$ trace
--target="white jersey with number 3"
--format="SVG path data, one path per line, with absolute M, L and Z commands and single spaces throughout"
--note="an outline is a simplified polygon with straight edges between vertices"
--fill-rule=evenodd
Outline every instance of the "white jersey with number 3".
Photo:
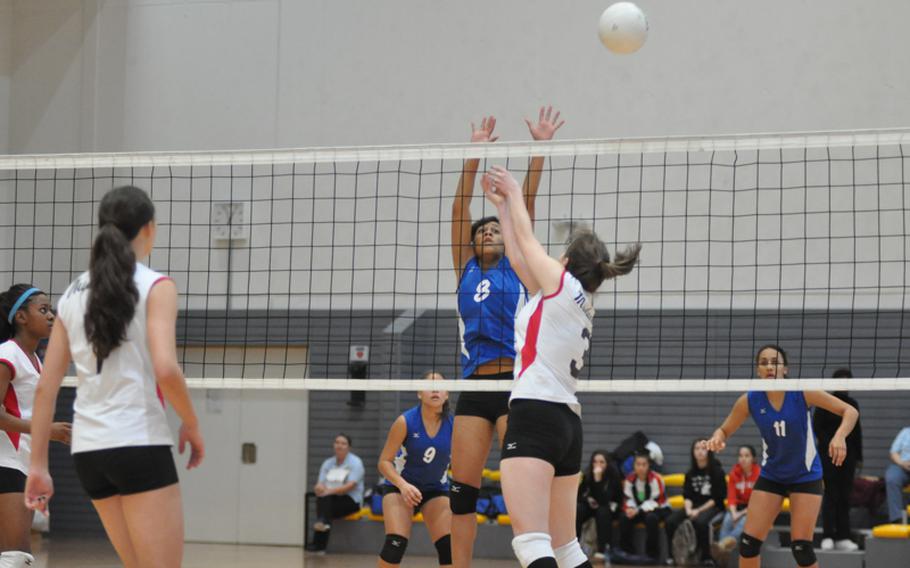
M 540 290 L 518 314 L 515 328 L 516 358 L 511 399 L 533 399 L 566 404 L 580 416 L 581 408 L 576 396 L 577 378 L 584 363 L 584 356 L 589 348 L 594 314 L 591 296 L 574 276 L 565 270 L 561 276 L 559 289 L 555 293 L 545 296 Z
M 69 336 L 71 354 L 78 378 L 72 434 L 72 453 L 133 446 L 173 445 L 162 398 L 158 390 L 148 345 L 146 308 L 148 297 L 154 285 L 169 278 L 137 262 L 133 278 L 139 296 L 132 321 L 128 325 L 125 340 L 99 365 L 85 331 L 84 320 L 87 309 L 90 283 L 89 272 L 84 273 L 72 283 L 63 295 L 58 305 L 59 318 L 63 321 Z

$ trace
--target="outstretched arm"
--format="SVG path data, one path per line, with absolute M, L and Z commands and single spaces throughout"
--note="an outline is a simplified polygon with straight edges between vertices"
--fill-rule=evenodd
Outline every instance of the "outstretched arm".
M 536 197 L 542 176 L 544 157 L 536 156 L 531 158 L 526 176 L 522 185 L 522 189 L 529 217 L 533 224 L 535 220 L 536 204 Z M 551 140 L 557 131 L 566 121 L 560 121 L 560 112 L 556 111 L 554 116 L 552 106 L 540 107 L 538 122 L 533 124 L 527 117 L 525 121 L 532 137 L 535 141 L 544 141 Z
M 451 228 L 452 234 L 451 241 L 453 264 L 457 279 L 460 280 L 462 272 L 467 261 L 473 254 L 471 243 L 473 236 L 470 231 L 472 222 L 470 208 L 476 175 L 479 165 L 479 159 L 470 159 L 465 161 L 456 191 L 455 198 L 453 202 Z M 476 128 L 473 123 L 471 141 L 480 143 L 497 141 L 498 137 L 493 135 L 496 119 L 492 116 L 482 118 L 480 128 Z
M 500 219 L 500 227 L 504 243 L 506 256 L 513 269 L 530 295 L 536 294 L 540 287 L 533 274 L 530 270 L 523 254 L 516 240 L 508 202 L 503 193 L 496 191 L 492 185 L 492 177 L 486 174 L 482 177 L 481 184 L 486 197 L 496 208 Z
M 722 451 L 726 446 L 726 441 L 738 430 L 749 415 L 747 395 L 743 394 L 737 399 L 730 413 L 723 423 L 714 433 L 710 439 L 700 442 L 709 450 L 716 452 Z
M 489 173 L 493 190 L 502 193 L 506 200 L 515 240 L 522 255 L 529 274 L 545 295 L 551 295 L 559 289 L 564 268 L 560 262 L 550 257 L 534 235 L 532 224 L 520 188 L 511 173 L 499 166 L 494 166 Z
M 847 451 L 846 438 L 853 429 L 858 419 L 859 414 L 857 410 L 847 403 L 828 393 L 821 391 L 807 391 L 804 393 L 807 404 L 817 406 L 842 417 L 840 425 L 829 444 L 828 451 L 834 465 L 840 466 L 846 458 Z

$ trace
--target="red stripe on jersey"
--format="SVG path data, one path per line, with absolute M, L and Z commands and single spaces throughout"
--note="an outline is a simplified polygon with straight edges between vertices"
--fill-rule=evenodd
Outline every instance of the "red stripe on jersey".
M 529 321 L 524 344 L 521 351 L 521 357 L 522 367 L 519 373 L 518 378 L 529 368 L 536 358 L 537 352 L 537 345 L 542 317 L 543 304 L 545 300 L 557 296 L 562 290 L 566 271 L 564 270 L 560 277 L 560 282 L 557 291 L 552 294 L 543 296 L 537 306 Z
M 11 374 L 10 380 L 14 380 L 16 376 L 16 369 L 14 364 L 10 361 L 6 359 L 0 359 L 0 364 L 7 366 Z
M 166 408 L 165 400 L 162 392 L 160 388 L 160 386 L 156 385 L 156 390 L 157 396 L 162 406 L 162 407 Z
M 6 412 L 18 418 L 21 418 L 21 412 L 15 390 L 12 384 L 10 383 L 3 401 L 3 406 Z M 20 433 L 18 432 L 6 431 L 9 437 L 13 446 L 17 450 L 19 449 Z
M 161 276 L 153 282 L 149 288 L 149 290 L 159 283 L 163 281 L 170 280 L 172 280 L 172 278 L 168 276 Z

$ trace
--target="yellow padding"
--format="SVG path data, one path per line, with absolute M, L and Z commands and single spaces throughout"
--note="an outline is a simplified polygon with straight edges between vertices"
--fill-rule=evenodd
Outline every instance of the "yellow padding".
M 500 482 L 501 478 L 501 470 L 485 470 L 484 474 L 484 478 L 494 482 Z
M 910 493 L 910 485 L 908 485 L 904 487 L 903 490 L 904 493 Z
M 511 525 L 511 521 L 509 515 L 505 514 L 502 514 L 498 515 L 496 520 L 499 525 Z
M 684 502 L 685 500 L 683 495 L 675 495 L 668 498 L 668 503 L 672 509 L 676 510 L 684 508 Z
M 788 513 L 790 512 L 790 502 L 789 498 L 784 498 L 781 508 L 781 512 Z
M 485 515 L 477 514 L 476 515 L 477 524 L 483 524 L 488 522 L 488 518 Z
M 481 476 L 485 479 L 489 476 L 492 470 L 491 470 L 487 468 L 483 468 Z
M 370 514 L 370 510 L 368 507 L 364 507 L 359 510 L 345 517 L 344 516 L 344 520 L 351 521 L 355 521 L 360 519 L 364 516 Z
M 366 517 L 371 521 L 383 522 L 383 517 L 384 516 L 375 514 L 370 511 L 366 513 Z
M 417 512 L 412 518 L 412 522 L 424 522 L 424 518 L 422 514 L 422 512 Z
M 677 473 L 673 474 L 668 474 L 663 476 L 663 480 L 666 487 L 683 487 L 685 479 L 685 474 L 681 473 Z
M 910 538 L 910 525 L 894 524 L 887 524 L 874 527 L 872 533 L 875 538 L 891 539 L 906 538 Z

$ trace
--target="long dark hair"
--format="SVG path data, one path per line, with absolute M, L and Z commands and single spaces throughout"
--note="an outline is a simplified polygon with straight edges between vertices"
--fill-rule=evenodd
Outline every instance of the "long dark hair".
M 450 402 L 447 398 L 440 411 L 439 416 L 440 420 L 445 420 L 448 416 L 450 412 Z M 444 380 L 446 379 L 445 375 L 441 372 L 432 369 L 424 372 L 421 376 L 421 380 L 425 380 L 429 378 L 434 375 L 439 375 Z
M 604 281 L 631 272 L 638 259 L 641 248 L 641 243 L 637 243 L 618 253 L 612 262 L 606 246 L 593 231 L 586 229 L 575 231 L 564 254 L 567 260 L 566 270 L 579 280 L 586 291 L 594 293 Z
M 16 332 L 16 327 L 15 320 L 10 322 L 11 311 L 14 305 L 25 292 L 33 288 L 31 284 L 20 283 L 12 286 L 5 292 L 0 293 L 0 341 L 5 341 L 14 337 Z M 34 292 L 18 309 L 23 309 L 29 305 L 35 295 L 44 294 L 44 292 Z
M 612 480 L 617 476 L 619 476 L 619 472 L 615 465 L 615 461 L 610 453 L 605 450 L 597 449 L 591 453 L 588 466 L 584 471 L 584 477 L 589 480 L 593 480 L 593 464 L 594 458 L 598 455 L 603 455 L 607 464 L 604 474 L 604 477 Z
M 144 191 L 133 186 L 122 186 L 109 191 L 101 201 L 98 214 L 99 231 L 92 246 L 90 265 L 90 285 L 87 311 L 84 320 L 85 331 L 99 365 L 125 340 L 128 326 L 134 316 L 139 295 L 133 279 L 136 260 L 131 243 L 142 228 L 155 218 L 154 205 Z
M 706 470 L 710 470 L 722 467 L 719 461 L 712 450 L 707 450 L 707 464 L 705 468 Z M 701 440 L 695 439 L 692 443 L 690 449 L 690 472 L 695 472 L 699 470 L 698 464 L 694 454 L 694 450 Z

